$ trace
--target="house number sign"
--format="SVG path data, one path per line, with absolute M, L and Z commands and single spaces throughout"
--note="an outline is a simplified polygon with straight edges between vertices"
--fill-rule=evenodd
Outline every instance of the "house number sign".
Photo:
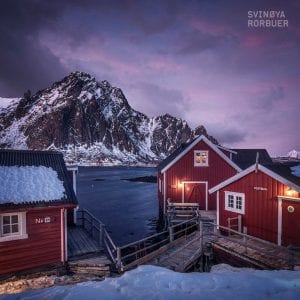
M 38 217 L 34 219 L 36 225 L 37 224 L 51 223 L 51 218 L 49 217 Z

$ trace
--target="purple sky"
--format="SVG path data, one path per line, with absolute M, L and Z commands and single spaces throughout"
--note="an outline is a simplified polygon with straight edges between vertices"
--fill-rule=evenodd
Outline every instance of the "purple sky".
M 60 79 L 72 71 L 79 70 L 88 72 L 100 80 L 107 80 L 122 89 L 132 107 L 150 116 L 168 113 L 186 119 L 192 128 L 201 124 L 223 144 L 233 147 L 267 148 L 271 155 L 285 154 L 292 149 L 300 150 L 299 100 L 300 82 L 300 1 L 235 1 L 167 0 L 73 1 L 3 0 L 0 5 L 0 97 L 22 96 L 25 90 L 37 91 Z M 248 28 L 248 10 L 282 10 L 289 23 L 288 28 Z

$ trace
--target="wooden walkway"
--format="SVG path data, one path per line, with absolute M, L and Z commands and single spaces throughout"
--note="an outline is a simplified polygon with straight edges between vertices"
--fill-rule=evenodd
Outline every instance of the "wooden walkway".
M 72 226 L 68 228 L 68 257 L 71 258 L 75 256 L 85 255 L 87 254 L 100 252 L 101 250 L 99 246 L 95 240 L 91 237 L 83 227 L 79 226 Z
M 199 232 L 195 232 L 189 236 L 180 243 L 164 252 L 159 256 L 152 260 L 148 262 L 148 264 L 155 265 L 163 267 L 179 272 L 184 272 L 190 269 L 199 259 L 202 255 L 202 243 L 201 238 Z
M 111 272 L 111 267 L 112 263 L 97 242 L 93 238 L 83 227 L 79 226 L 73 226 L 68 228 L 68 268 L 70 272 L 80 275 L 105 276 L 110 276 Z
M 260 269 L 268 269 L 273 270 L 286 269 L 290 269 L 292 265 L 300 265 L 300 254 L 291 256 L 291 254 L 287 248 L 283 247 L 277 247 L 277 245 L 263 241 L 256 240 L 250 239 L 247 242 L 247 247 L 241 243 L 241 239 L 238 237 L 233 237 L 229 240 L 228 238 L 223 237 L 219 237 L 217 240 L 213 241 L 213 247 L 216 253 L 220 250 L 231 255 L 232 256 L 237 258 L 242 261 Z

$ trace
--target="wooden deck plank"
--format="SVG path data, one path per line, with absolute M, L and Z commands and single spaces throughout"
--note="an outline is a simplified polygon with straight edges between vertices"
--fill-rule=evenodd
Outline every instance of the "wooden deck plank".
M 71 257 L 82 255 L 89 253 L 99 252 L 100 251 L 99 246 L 95 240 L 93 240 L 83 228 L 79 226 L 68 227 L 68 256 Z

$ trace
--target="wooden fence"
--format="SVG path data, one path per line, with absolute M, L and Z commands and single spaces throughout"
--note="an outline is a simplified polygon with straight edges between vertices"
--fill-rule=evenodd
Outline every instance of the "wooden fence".
M 197 230 L 200 241 L 200 246 L 205 241 L 210 241 L 214 239 L 221 238 L 227 239 L 244 247 L 244 253 L 246 253 L 251 249 L 261 251 L 265 254 L 275 258 L 288 260 L 291 269 L 300 264 L 300 248 L 279 246 L 270 242 L 240 232 L 241 225 L 238 226 L 238 231 L 228 227 L 222 226 L 199 217 L 195 217 L 186 221 L 170 226 L 165 230 L 137 241 L 128 244 L 123 246 L 116 246 L 106 229 L 104 224 L 83 208 L 77 212 L 77 224 L 82 227 L 98 242 L 100 247 L 106 250 L 118 271 L 125 271 L 139 265 L 151 260 L 187 238 Z M 220 229 L 228 234 L 227 236 L 220 233 Z M 257 247 L 258 244 L 267 246 L 265 247 Z M 279 250 L 276 254 L 274 250 Z M 249 243 L 253 241 L 257 243 Z M 240 223 L 237 218 L 238 224 Z

